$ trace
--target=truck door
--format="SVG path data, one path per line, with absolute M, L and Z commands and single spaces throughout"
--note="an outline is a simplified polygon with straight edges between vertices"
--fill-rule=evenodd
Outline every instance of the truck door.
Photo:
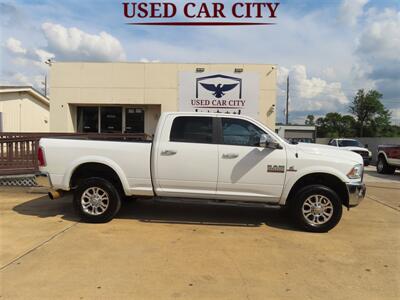
M 218 151 L 215 136 L 213 123 L 216 118 L 205 116 L 177 116 L 171 115 L 165 122 L 160 140 L 154 153 L 157 155 L 155 162 L 155 169 L 154 188 L 158 196 L 207 198 L 215 196 L 216 190 L 218 171 Z
M 235 118 L 228 118 L 222 117 L 220 123 L 221 133 L 218 147 L 219 157 L 219 169 L 217 189 L 217 198 L 225 199 L 255 201 L 278 202 L 280 198 L 285 180 L 286 166 L 286 153 L 285 149 L 275 149 L 258 147 L 261 134 L 269 134 L 256 125 L 246 120 Z

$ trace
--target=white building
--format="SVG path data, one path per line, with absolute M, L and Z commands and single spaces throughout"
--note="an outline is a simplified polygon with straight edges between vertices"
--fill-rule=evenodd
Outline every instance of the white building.
M 275 130 L 277 134 L 281 137 L 293 142 L 298 142 L 315 143 L 316 139 L 316 128 L 315 126 L 303 125 L 276 125 L 276 129 Z
M 30 86 L 0 86 L 0 132 L 49 132 L 49 99 Z

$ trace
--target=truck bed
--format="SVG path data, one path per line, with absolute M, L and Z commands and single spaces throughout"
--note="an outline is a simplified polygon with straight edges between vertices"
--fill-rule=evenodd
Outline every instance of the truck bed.
M 40 144 L 45 150 L 45 158 L 48 171 L 51 176 L 53 186 L 57 189 L 69 190 L 69 179 L 73 173 L 77 166 L 87 163 L 94 163 L 105 164 L 114 170 L 119 176 L 128 190 L 125 190 L 126 194 L 152 194 L 152 188 L 150 172 L 150 161 L 152 141 L 148 140 L 114 140 L 110 139 L 104 140 L 72 137 L 74 138 L 47 138 L 41 139 Z

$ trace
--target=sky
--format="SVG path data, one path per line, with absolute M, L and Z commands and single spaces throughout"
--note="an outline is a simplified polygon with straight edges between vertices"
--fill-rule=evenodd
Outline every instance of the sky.
M 116 61 L 258 63 L 276 64 L 278 68 L 277 101 L 277 122 L 283 122 L 286 93 L 286 77 L 290 77 L 290 122 L 302 124 L 309 113 L 318 117 L 330 112 L 348 113 L 348 108 L 358 89 L 375 89 L 383 94 L 383 104 L 392 111 L 392 122 L 400 126 L 400 0 L 281 0 L 277 12 L 276 24 L 269 26 L 224 27 L 172 27 L 128 26 L 123 15 L 122 1 L 106 0 L 21 1 L 0 0 L 0 85 L 32 85 L 41 91 L 45 76 L 50 71 L 44 61 L 50 58 L 56 61 Z M 178 4 L 186 1 L 176 0 Z M 228 0 L 225 4 L 233 2 Z

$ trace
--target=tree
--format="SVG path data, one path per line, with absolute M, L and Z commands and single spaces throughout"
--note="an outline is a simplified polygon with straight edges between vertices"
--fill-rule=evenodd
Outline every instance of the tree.
M 342 137 L 353 137 L 357 134 L 356 133 L 355 129 L 356 121 L 353 116 L 349 115 L 343 115 L 341 119 L 341 123 Z
M 354 130 L 355 125 L 356 121 L 352 116 L 346 115 L 342 116 L 341 114 L 335 112 L 333 113 L 328 113 L 325 117 L 321 117 L 316 120 L 316 122 L 318 137 L 329 137 L 333 138 L 342 137 L 349 137 L 354 136 L 355 131 Z
M 381 102 L 382 94 L 375 90 L 369 90 L 366 94 L 363 89 L 359 89 L 357 93 L 353 100 L 352 104 L 349 108 L 349 111 L 356 117 L 358 130 L 359 130 L 359 136 L 363 137 L 365 133 L 364 132 L 366 127 L 369 127 L 368 131 L 369 135 L 373 135 L 380 131 L 382 126 L 390 126 L 390 112 L 386 110 L 384 106 Z
M 315 121 L 314 123 L 315 118 L 314 115 L 307 115 L 305 122 L 305 125 L 309 125 L 311 126 L 315 125 Z

